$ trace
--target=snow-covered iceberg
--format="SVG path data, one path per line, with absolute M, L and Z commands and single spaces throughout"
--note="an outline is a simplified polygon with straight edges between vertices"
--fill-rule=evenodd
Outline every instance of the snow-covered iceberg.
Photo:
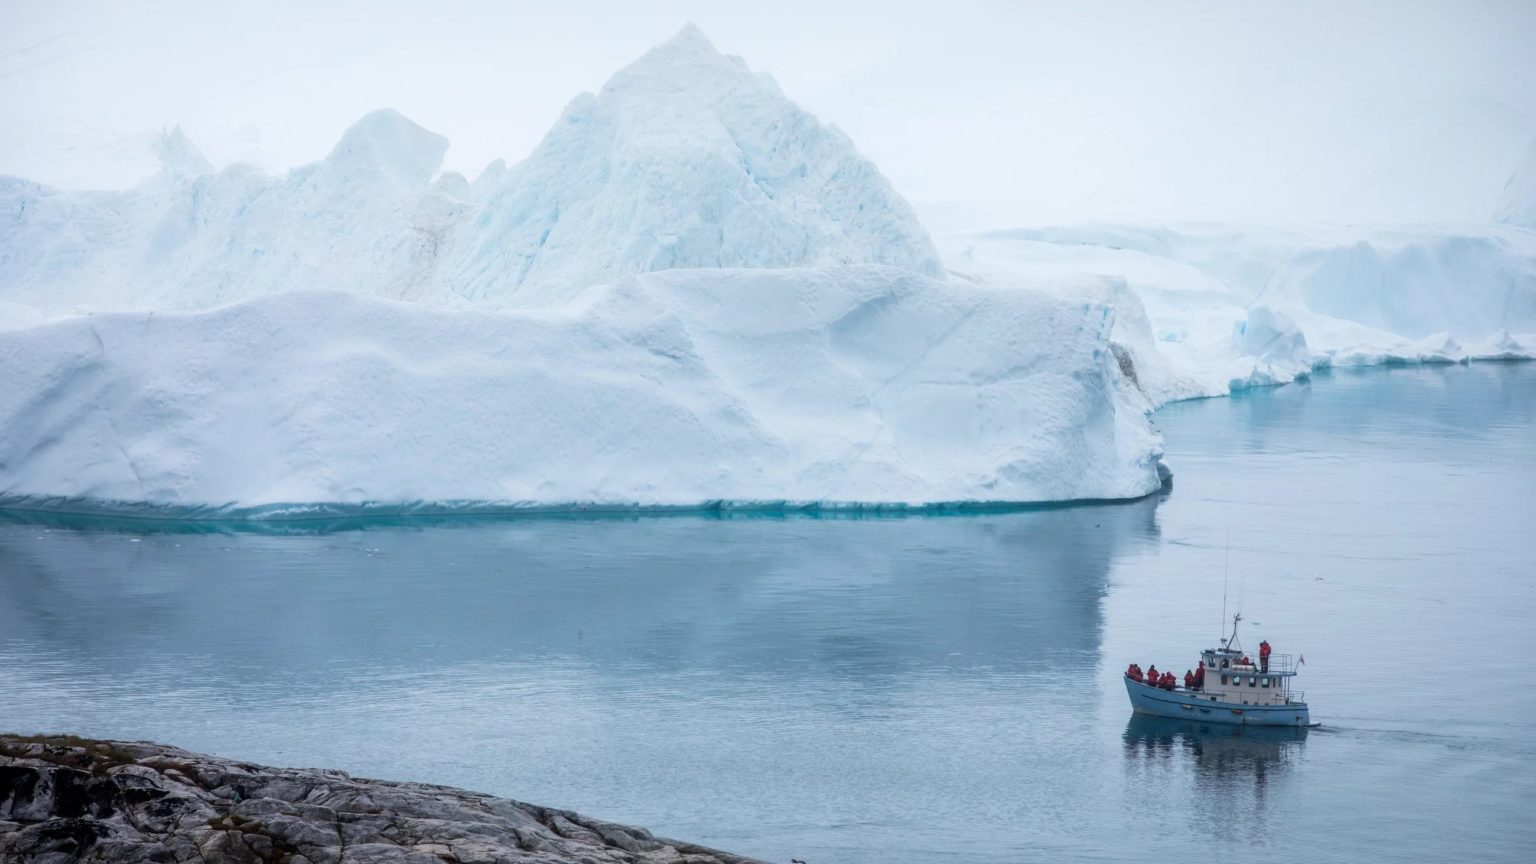
M 1177 399 L 1225 394 L 1245 387 L 1289 382 L 1326 366 L 1530 358 L 1536 355 L 1536 232 L 1514 226 L 1488 225 L 1404 228 L 1346 228 L 1290 230 L 1220 226 L 1165 227 L 1090 225 L 956 234 L 940 238 L 947 265 L 963 278 L 994 286 L 1027 286 L 1076 296 L 1086 281 L 1101 280 L 1103 300 L 1116 306 L 1121 329 L 1115 341 L 1137 347 L 1137 378 L 1154 405 Z
M 203 312 L 110 312 L 0 332 L 0 506 L 245 516 L 335 509 L 384 512 L 415 507 L 696 506 L 706 502 L 812 502 L 865 505 L 1129 499 L 1158 489 L 1161 443 L 1146 421 L 1147 402 L 1123 374 L 1111 345 L 1114 311 L 1103 303 L 946 282 L 895 268 L 847 266 L 799 270 L 677 270 L 629 278 L 587 291 L 561 308 L 510 311 L 438 310 L 338 293 L 288 292 Z
M 275 178 L 241 165 L 215 172 L 177 129 L 163 136 L 161 172 L 129 192 L 67 192 L 0 178 L 0 506 L 233 516 L 537 507 L 692 507 L 714 502 L 856 506 L 1131 498 L 1159 488 L 1161 443 L 1113 342 L 1115 311 L 1091 290 L 1068 297 L 947 282 L 933 243 L 902 198 L 852 145 L 690 27 L 616 75 L 599 94 L 578 96 L 529 159 L 509 168 L 498 162 L 473 181 L 439 170 L 448 141 L 390 110 L 372 113 L 353 126 L 325 159 Z
M 691 25 L 614 76 L 599 93 L 577 96 L 529 159 L 510 168 L 495 163 L 473 182 L 439 170 L 449 142 L 391 110 L 375 111 L 352 126 L 326 158 L 276 178 L 239 164 L 216 173 L 177 129 L 161 143 L 162 172 L 127 192 L 66 192 L 15 178 L 0 178 L 0 298 L 48 313 L 132 309 L 201 309 L 286 290 L 323 289 L 446 307 L 521 308 L 560 304 L 589 286 L 628 275 L 675 268 L 772 267 L 879 264 L 942 278 L 942 267 L 931 240 L 905 201 L 846 137 L 788 101 L 769 77 L 752 73 L 740 59 L 718 53 Z

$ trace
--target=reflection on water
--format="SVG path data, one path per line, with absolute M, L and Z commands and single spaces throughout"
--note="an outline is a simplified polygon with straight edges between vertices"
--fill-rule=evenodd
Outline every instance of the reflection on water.
M 1286 783 L 1309 733 L 1306 727 L 1265 727 L 1219 724 L 1133 714 L 1125 727 L 1124 738 L 1128 783 L 1157 783 L 1147 773 L 1171 773 L 1187 779 L 1192 791 L 1191 823 L 1206 832 L 1229 831 L 1236 825 L 1257 840 L 1269 838 L 1270 828 L 1268 806 L 1273 784 Z
M 133 676 L 151 662 L 162 676 L 161 658 L 190 654 L 209 667 L 198 675 L 237 675 L 236 687 L 306 668 L 306 683 L 324 689 L 364 668 L 443 668 L 460 662 L 580 660 L 594 675 L 629 678 L 639 670 L 717 670 L 803 678 L 833 676 L 868 685 L 931 669 L 988 667 L 996 674 L 1035 674 L 1042 657 L 1080 666 L 1096 661 L 1101 597 L 1111 562 L 1125 544 L 1153 542 L 1155 500 L 1109 507 L 1061 508 L 994 516 L 845 521 L 801 518 L 472 521 L 451 526 L 292 537 L 64 532 L 20 525 L 0 532 L 6 603 L 0 610 L 0 627 L 14 640 L 72 658 L 69 675 Z
M 0 727 L 156 739 L 239 758 L 452 784 L 592 813 L 772 860 L 860 862 L 1207 859 L 1334 861 L 1519 860 L 1536 842 L 1526 810 L 1536 795 L 1536 749 L 1524 720 L 1536 713 L 1536 675 L 1529 666 L 1453 663 L 1499 645 L 1502 657 L 1536 654 L 1529 531 L 1536 478 L 1536 367 L 1469 367 L 1322 376 L 1312 384 L 1172 407 L 1159 414 L 1177 479 L 1169 495 L 1126 504 L 933 517 L 762 515 L 346 521 L 246 532 L 219 525 L 0 517 Z M 1302 682 L 1322 731 L 1260 730 L 1130 717 L 1120 674 L 1130 660 L 1181 670 L 1221 631 L 1222 573 L 1230 568 L 1231 601 L 1245 610 L 1245 635 L 1308 658 Z M 1401 669 L 1454 671 L 1459 697 L 1446 699 L 1442 675 L 1403 675 Z

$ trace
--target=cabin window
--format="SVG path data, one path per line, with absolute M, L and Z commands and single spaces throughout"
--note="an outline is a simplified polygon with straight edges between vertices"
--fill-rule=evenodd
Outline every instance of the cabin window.
M 1225 686 L 1228 684 L 1228 677 L 1225 673 L 1221 677 L 1221 684 Z
M 1266 677 L 1262 679 L 1262 687 L 1266 688 L 1270 687 L 1270 678 Z
M 1249 676 L 1248 681 L 1248 686 L 1253 687 L 1257 686 L 1257 676 Z

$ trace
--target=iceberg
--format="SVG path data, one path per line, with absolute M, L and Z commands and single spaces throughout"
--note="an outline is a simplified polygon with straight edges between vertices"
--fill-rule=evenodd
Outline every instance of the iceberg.
M 1085 280 L 1098 279 L 1118 286 L 1108 301 L 1142 336 L 1117 336 L 1123 344 L 1137 343 L 1138 381 L 1152 403 L 1227 394 L 1247 387 L 1290 382 L 1330 366 L 1536 358 L 1536 232 L 1515 225 L 1284 229 L 1222 225 L 1157 226 L 1091 225 L 958 233 L 941 238 L 941 248 L 952 272 L 983 285 L 1028 287 L 1072 298 Z
M 845 136 L 792 104 L 769 79 L 717 51 L 691 26 L 614 76 L 598 94 L 578 96 L 531 156 L 513 167 L 495 161 L 473 180 L 439 170 L 449 142 L 389 109 L 355 123 L 323 160 L 274 177 L 240 164 L 215 171 L 177 128 L 162 137 L 162 171 L 128 192 L 65 192 L 12 177 L 0 180 L 0 506 L 187 517 L 258 517 L 533 508 L 894 507 L 1134 498 L 1156 491 L 1167 474 L 1145 400 L 1112 344 L 1117 314 L 1091 290 L 1069 297 L 948 280 L 932 241 L 906 203 Z

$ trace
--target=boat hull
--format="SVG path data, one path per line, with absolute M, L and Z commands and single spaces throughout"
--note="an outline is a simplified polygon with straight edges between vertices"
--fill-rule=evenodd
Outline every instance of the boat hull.
M 1280 705 L 1247 705 L 1210 701 L 1209 695 L 1182 690 L 1171 691 L 1149 686 L 1128 677 L 1123 677 L 1134 712 L 1159 717 L 1199 720 L 1203 722 L 1258 726 L 1272 726 L 1305 727 L 1311 724 L 1306 703 L 1292 703 Z

